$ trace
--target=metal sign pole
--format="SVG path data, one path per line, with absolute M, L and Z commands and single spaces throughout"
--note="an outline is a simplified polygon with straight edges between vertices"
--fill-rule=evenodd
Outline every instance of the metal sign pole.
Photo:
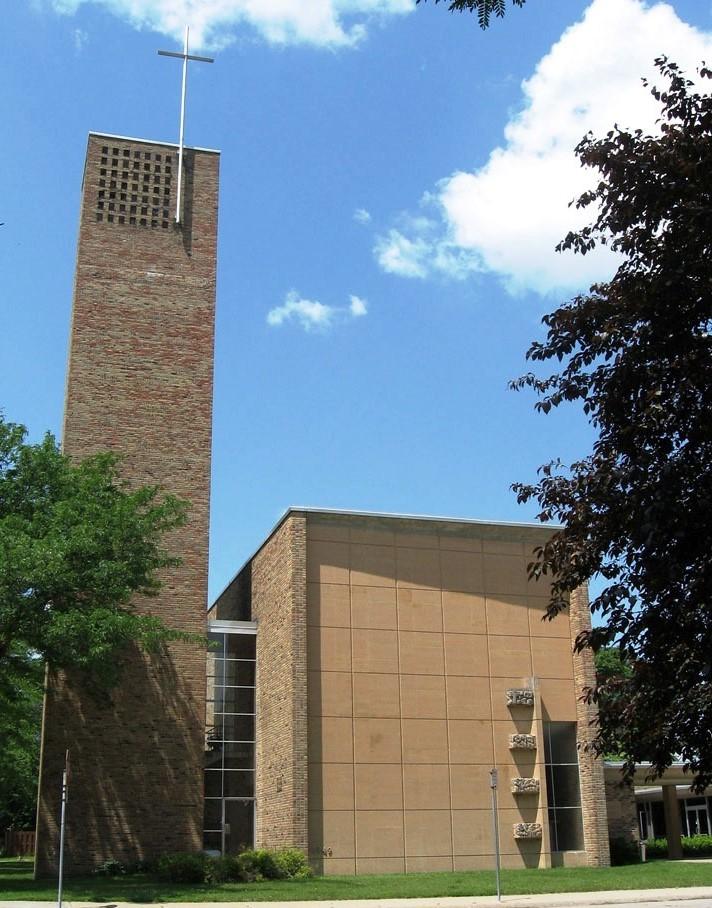
M 62 783 L 60 832 L 58 883 L 58 908 L 62 908 L 62 895 L 63 883 L 64 861 L 65 819 L 66 821 L 66 807 L 68 796 L 69 772 L 69 750 L 67 750 L 65 756 L 65 766 L 63 772 Z
M 499 833 L 498 822 L 497 799 L 498 777 L 497 769 L 493 768 L 490 772 L 492 797 L 493 833 L 494 838 L 497 900 L 501 902 L 501 884 L 500 861 Z

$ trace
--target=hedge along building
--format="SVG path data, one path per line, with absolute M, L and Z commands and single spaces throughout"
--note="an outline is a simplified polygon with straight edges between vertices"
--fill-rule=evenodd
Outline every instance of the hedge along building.
M 295 846 L 307 851 L 317 870 L 327 873 L 363 873 L 490 868 L 493 857 L 490 769 L 498 767 L 501 851 L 503 866 L 606 865 L 609 859 L 603 767 L 585 748 L 594 714 L 580 699 L 581 688 L 594 682 L 591 653 L 572 654 L 572 641 L 590 620 L 585 591 L 573 595 L 568 614 L 544 623 L 548 587 L 526 579 L 532 551 L 551 531 L 538 526 L 292 509 L 213 605 L 208 621 L 216 648 L 208 656 L 205 847 L 229 853 L 246 843 L 272 847 Z
M 183 563 L 166 574 L 159 598 L 134 603 L 136 608 L 161 618 L 168 627 L 203 635 L 206 631 L 208 534 L 219 154 L 213 151 L 92 133 L 89 137 L 83 182 L 63 434 L 63 451 L 78 458 L 110 448 L 124 453 L 123 475 L 135 484 L 155 484 L 190 501 L 189 521 L 167 540 L 169 548 Z M 36 872 L 43 876 L 57 871 L 61 785 L 65 751 L 70 750 L 72 772 L 65 852 L 68 873 L 91 870 L 104 860 L 136 861 L 168 851 L 197 850 L 202 845 L 205 688 L 205 650 L 200 644 L 172 642 L 159 660 L 127 652 L 120 685 L 109 704 L 102 705 L 61 678 L 51 678 L 45 699 L 38 809 Z

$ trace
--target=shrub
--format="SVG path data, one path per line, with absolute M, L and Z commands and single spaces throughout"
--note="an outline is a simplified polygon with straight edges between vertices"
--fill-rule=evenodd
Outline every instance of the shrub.
M 156 870 L 156 861 L 142 860 L 136 861 L 126 864 L 116 859 L 108 859 L 96 867 L 93 872 L 96 876 L 111 876 L 143 874 L 152 872 Z
M 210 859 L 202 853 L 175 853 L 163 855 L 157 862 L 157 876 L 164 881 L 179 883 L 201 883 L 205 881 Z
M 114 859 L 110 859 L 103 862 L 94 870 L 94 874 L 98 876 L 117 876 L 127 874 L 127 867 L 121 861 Z
M 658 838 L 656 839 L 646 841 L 646 850 L 648 859 L 663 858 L 667 857 L 667 838 Z
M 249 849 L 236 856 L 209 856 L 203 853 L 178 853 L 166 854 L 159 859 L 155 867 L 158 878 L 169 882 L 184 883 L 202 883 L 255 882 L 266 880 L 310 877 L 312 873 L 305 855 L 297 849 Z M 117 872 L 127 872 L 125 868 Z
M 691 837 L 682 837 L 681 841 L 683 854 L 686 857 L 695 857 L 712 856 L 712 836 L 708 835 L 698 835 Z M 667 858 L 667 839 L 663 837 L 646 842 L 648 858 Z
M 313 869 L 309 866 L 305 854 L 296 848 L 286 848 L 274 852 L 274 860 L 280 872 L 280 878 L 296 879 L 307 878 L 313 876 Z
M 275 852 L 265 849 L 248 849 L 240 854 L 238 859 L 243 880 L 248 882 L 269 879 L 279 879 L 280 873 L 275 858 Z
M 691 857 L 712 856 L 712 835 L 698 835 L 696 836 L 682 839 L 683 853 L 687 856 Z
M 206 865 L 206 882 L 220 883 L 237 882 L 244 881 L 240 864 L 239 858 L 232 856 L 226 855 L 224 856 L 208 857 Z

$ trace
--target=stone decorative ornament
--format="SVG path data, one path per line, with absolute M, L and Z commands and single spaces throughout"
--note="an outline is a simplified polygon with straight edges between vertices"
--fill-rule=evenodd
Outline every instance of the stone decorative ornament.
M 507 706 L 515 706 L 534 707 L 534 691 L 530 689 L 508 689 L 506 692 L 506 702 Z
M 513 826 L 513 837 L 516 839 L 542 839 L 542 826 L 538 823 L 515 823 Z
M 517 777 L 511 779 L 511 793 L 515 795 L 528 794 L 539 794 L 540 788 L 540 781 L 536 778 Z
M 523 749 L 528 750 L 535 750 L 537 747 L 536 737 L 531 734 L 526 734 L 519 733 L 509 735 L 509 750 L 516 750 Z

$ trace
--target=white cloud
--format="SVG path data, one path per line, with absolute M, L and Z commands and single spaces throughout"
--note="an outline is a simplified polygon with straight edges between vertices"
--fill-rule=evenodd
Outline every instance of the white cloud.
M 372 218 L 371 214 L 367 210 L 362 208 L 358 208 L 354 213 L 353 217 L 358 223 L 367 224 L 371 222 Z
M 350 298 L 349 310 L 352 316 L 357 317 L 365 316 L 367 313 L 367 301 L 355 295 L 351 295 Z
M 379 237 L 376 242 L 375 251 L 378 262 L 385 271 L 407 277 L 422 278 L 426 277 L 429 269 L 428 262 L 433 247 L 427 240 L 416 235 L 414 239 L 410 239 L 397 229 L 391 229 L 386 236 Z M 411 234 L 416 234 L 416 230 L 412 230 Z
M 356 295 L 350 295 L 348 307 L 340 307 L 332 306 L 313 300 L 302 298 L 296 290 L 290 290 L 286 295 L 284 304 L 270 310 L 267 315 L 267 323 L 277 327 L 289 322 L 295 322 L 307 331 L 325 331 L 331 328 L 337 320 L 341 320 L 360 317 L 367 314 L 367 302 Z
M 75 50 L 80 54 L 89 40 L 89 34 L 85 31 L 81 29 L 75 29 L 73 34 L 74 38 Z
M 432 194 L 426 194 L 421 201 L 421 210 L 433 213 L 416 217 L 404 214 L 399 217 L 399 227 L 390 229 L 386 235 L 377 238 L 374 250 L 377 261 L 385 271 L 406 277 L 425 278 L 432 273 L 438 273 L 459 279 L 466 277 L 473 271 L 480 270 L 481 260 L 477 250 L 455 240 L 442 220 L 442 205 Z
M 616 264 L 612 252 L 601 248 L 583 257 L 572 253 L 557 254 L 553 248 L 569 231 L 591 220 L 591 210 L 576 211 L 567 204 L 597 181 L 594 171 L 582 169 L 572 150 L 587 130 L 602 137 L 614 124 L 653 132 L 660 107 L 641 84 L 641 76 L 660 81 L 652 60 L 664 53 L 694 77 L 696 67 L 712 53 L 712 36 L 682 22 L 668 3 L 647 4 L 640 0 L 593 0 L 581 21 L 568 29 L 522 85 L 523 106 L 505 128 L 505 144 L 493 150 L 485 166 L 473 172 L 458 172 L 443 180 L 420 201 L 421 216 L 400 215 L 398 228 L 377 239 L 374 254 L 383 269 L 406 276 L 420 278 L 439 273 L 460 279 L 473 272 L 496 272 L 511 293 L 532 290 L 541 294 L 578 290 L 610 275 Z
M 267 41 L 276 44 L 309 44 L 328 47 L 355 46 L 365 37 L 368 22 L 410 12 L 414 7 L 414 0 L 47 0 L 57 13 L 72 14 L 84 3 L 101 4 L 114 14 L 138 28 L 149 28 L 182 41 L 186 25 L 190 27 L 192 47 L 217 49 L 232 43 L 238 26 L 249 25 Z

